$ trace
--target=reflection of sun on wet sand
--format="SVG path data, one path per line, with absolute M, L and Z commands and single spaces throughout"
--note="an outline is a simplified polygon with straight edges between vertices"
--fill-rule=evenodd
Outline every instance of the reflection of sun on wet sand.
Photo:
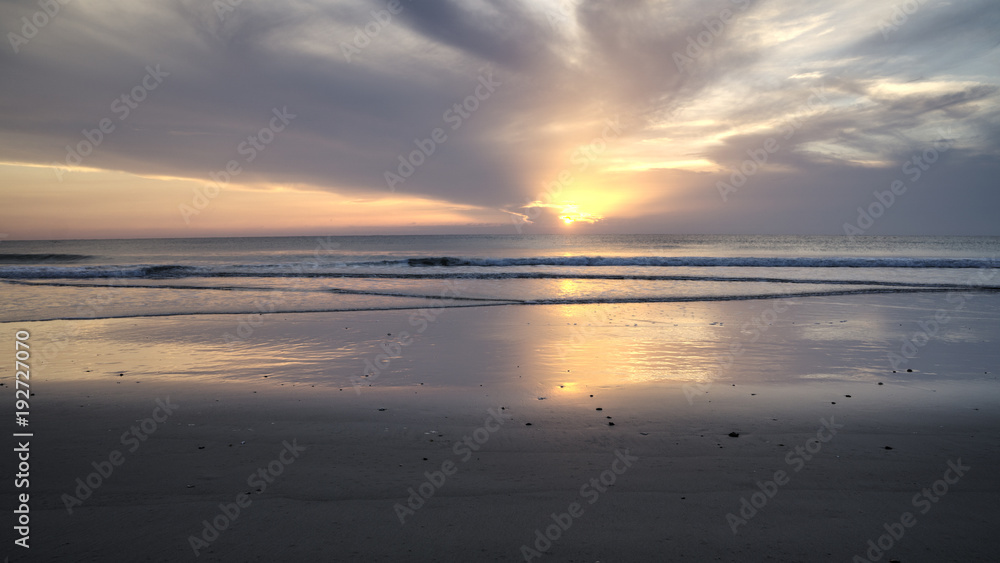
M 38 449 L 38 537 L 61 530 L 59 540 L 34 544 L 37 556 L 86 558 L 106 551 L 102 529 L 128 530 L 118 540 L 122 553 L 157 553 L 170 561 L 192 556 L 188 536 L 201 537 L 204 523 L 249 490 L 239 516 L 199 552 L 201 561 L 382 558 L 388 560 L 524 560 L 524 547 L 553 560 L 751 560 L 814 561 L 868 557 L 870 539 L 885 559 L 980 560 L 983 545 L 961 539 L 992 534 L 987 515 L 1000 495 L 1000 481 L 989 471 L 998 461 L 995 356 L 987 345 L 1000 309 L 995 296 L 979 295 L 976 308 L 954 313 L 957 330 L 929 343 L 894 374 L 887 355 L 917 322 L 946 304 L 944 294 L 920 298 L 905 295 L 794 299 L 776 318 L 764 314 L 772 302 L 582 305 L 574 315 L 562 306 L 449 309 L 396 356 L 373 384 L 355 391 L 350 382 L 366 354 L 407 325 L 408 311 L 281 315 L 258 327 L 251 347 L 221 343 L 217 337 L 233 325 L 229 316 L 95 321 L 38 373 L 40 415 L 34 430 L 48 444 Z M 57 500 L 119 444 L 118 436 L 166 397 L 177 409 L 71 516 Z M 274 460 L 284 441 L 306 448 L 292 464 L 276 467 L 261 492 L 247 486 L 247 476 Z M 957 481 L 953 470 L 946 495 L 935 494 L 951 462 L 968 468 Z M 882 539 L 908 511 L 915 522 L 900 538 Z M 616 451 L 632 457 L 627 471 L 615 472 Z M 766 316 L 768 329 L 757 334 L 743 326 Z M 396 504 L 413 510 L 401 525 Z M 484 428 L 492 411 L 504 421 Z

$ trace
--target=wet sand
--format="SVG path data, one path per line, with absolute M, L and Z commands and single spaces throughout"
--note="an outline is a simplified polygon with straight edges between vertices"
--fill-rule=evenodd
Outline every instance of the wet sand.
M 991 561 L 1000 546 L 991 521 L 1000 497 L 1000 454 L 997 334 L 1000 299 L 981 294 L 960 311 L 944 295 L 802 298 L 777 306 L 769 301 L 612 306 L 520 307 L 434 311 L 411 322 L 411 311 L 267 316 L 244 342 L 226 343 L 235 321 L 231 316 L 4 324 L 4 338 L 25 327 L 39 350 L 69 334 L 33 371 L 31 421 L 31 550 L 10 547 L 11 560 L 259 561 L 334 560 L 405 561 L 836 561 L 867 560 L 872 540 L 880 561 Z M 893 373 L 891 356 L 922 330 L 929 336 Z M 950 315 L 933 334 L 924 328 L 943 309 Z M 5 506 L 16 506 L 10 483 L 1 491 Z M 365 379 L 365 359 L 384 367 Z M 78 485 L 104 470 L 97 487 Z M 377 355 L 395 351 L 387 365 Z M 0 380 L 10 390 L 11 371 Z

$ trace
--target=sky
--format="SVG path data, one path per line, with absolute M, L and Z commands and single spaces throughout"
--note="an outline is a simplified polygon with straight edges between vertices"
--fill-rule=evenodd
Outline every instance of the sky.
M 0 199 L 0 239 L 33 239 L 433 233 L 570 233 L 1000 235 L 1000 3 L 995 0 L 686 1 L 530 0 L 161 0 L 0 0 Z

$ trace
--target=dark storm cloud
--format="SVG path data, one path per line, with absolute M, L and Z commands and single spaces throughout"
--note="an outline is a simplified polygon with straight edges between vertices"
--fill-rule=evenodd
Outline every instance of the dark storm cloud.
M 547 44 L 546 37 L 550 32 L 542 21 L 528 11 L 526 3 L 508 0 L 489 0 L 474 3 L 451 0 L 422 1 L 405 1 L 401 18 L 427 38 L 486 61 L 513 68 L 531 67 L 533 62 L 546 57 Z

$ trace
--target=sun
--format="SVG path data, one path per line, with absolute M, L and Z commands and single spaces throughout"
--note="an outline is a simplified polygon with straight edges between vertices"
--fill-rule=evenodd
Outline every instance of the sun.
M 568 216 L 562 216 L 561 219 L 563 220 L 564 224 L 568 225 L 572 224 L 575 221 L 573 217 Z

